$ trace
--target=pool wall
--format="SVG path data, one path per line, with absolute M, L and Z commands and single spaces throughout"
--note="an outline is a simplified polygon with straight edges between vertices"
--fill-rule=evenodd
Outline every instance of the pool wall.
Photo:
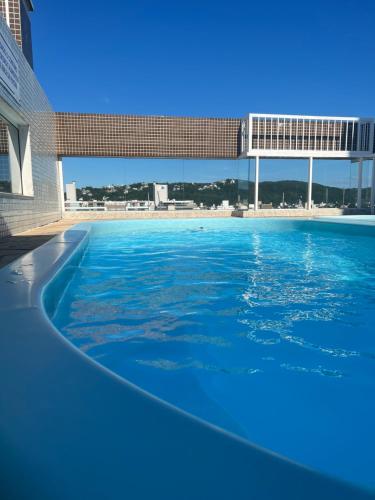
M 89 238 L 90 226 L 82 224 L 58 236 L 0 271 L 0 443 L 0 491 L 4 499 L 115 499 L 119 498 L 169 500 L 215 499 L 298 500 L 334 499 L 347 500 L 374 498 L 373 494 L 307 469 L 204 422 L 161 401 L 114 374 L 86 356 L 61 335 L 49 321 L 42 302 L 43 289 L 53 280 L 46 295 L 45 309 L 52 313 Z

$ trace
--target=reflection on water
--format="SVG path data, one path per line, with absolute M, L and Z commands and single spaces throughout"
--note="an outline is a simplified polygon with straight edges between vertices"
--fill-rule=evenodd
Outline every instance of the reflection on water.
M 261 370 L 254 368 L 233 368 L 229 369 L 209 364 L 205 364 L 196 360 L 187 361 L 183 363 L 177 363 L 179 362 L 163 359 L 158 359 L 156 360 L 136 360 L 139 365 L 149 366 L 165 370 L 177 370 L 187 368 L 191 368 L 210 371 L 219 372 L 230 374 L 252 375 L 261 371 Z
M 368 484 L 373 480 L 369 464 L 369 450 L 375 446 L 375 435 L 372 424 L 375 413 L 375 343 L 373 331 L 375 296 L 375 238 L 371 236 L 347 236 L 341 232 L 318 231 L 316 226 L 306 222 L 297 226 L 289 221 L 209 220 L 197 222 L 193 220 L 104 224 L 96 229 L 82 263 L 76 272 L 54 317 L 54 322 L 67 337 L 84 351 L 114 371 L 160 397 L 213 423 L 306 464 L 343 477 Z M 204 224 L 204 230 L 195 230 Z

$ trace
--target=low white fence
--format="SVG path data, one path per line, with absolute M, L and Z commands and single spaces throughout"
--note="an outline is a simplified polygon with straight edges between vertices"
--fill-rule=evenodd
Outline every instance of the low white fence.
M 154 210 L 154 206 L 153 202 L 143 201 L 112 202 L 108 201 L 76 201 L 78 202 L 65 201 L 65 211 L 69 212 L 74 211 L 96 211 L 147 211 Z

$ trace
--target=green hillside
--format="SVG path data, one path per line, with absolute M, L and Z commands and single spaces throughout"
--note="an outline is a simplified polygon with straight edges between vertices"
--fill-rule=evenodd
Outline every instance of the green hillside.
M 210 183 L 168 183 L 169 199 L 183 200 L 194 200 L 198 205 L 202 203 L 207 206 L 218 205 L 224 200 L 229 200 L 230 204 L 253 202 L 254 183 L 235 179 L 227 179 Z M 133 183 L 135 184 L 103 187 L 87 186 L 77 190 L 77 198 L 85 201 L 94 200 L 102 201 L 153 200 L 153 183 Z M 265 181 L 259 183 L 259 200 L 267 204 L 272 203 L 274 207 L 279 205 L 283 200 L 290 205 L 306 202 L 307 183 L 302 181 L 285 180 L 283 181 Z M 354 206 L 357 195 L 357 188 L 345 189 L 313 183 L 313 199 L 315 204 L 326 203 L 337 206 L 346 205 Z M 363 192 L 363 201 L 369 200 L 370 188 L 365 188 Z

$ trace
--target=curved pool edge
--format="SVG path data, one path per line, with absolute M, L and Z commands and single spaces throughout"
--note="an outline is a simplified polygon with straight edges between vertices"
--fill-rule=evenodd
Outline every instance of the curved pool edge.
M 106 369 L 77 349 L 54 328 L 44 312 L 41 299 L 44 287 L 61 271 L 87 239 L 91 225 L 80 224 L 53 239 L 0 271 L 0 310 L 1 322 L 0 345 L 0 439 L 2 444 L 0 488 L 13 498 L 63 499 L 86 498 L 121 498 L 128 495 L 132 498 L 193 499 L 255 498 L 260 500 L 283 499 L 357 499 L 374 498 L 374 494 L 298 465 L 202 421 L 150 395 Z

